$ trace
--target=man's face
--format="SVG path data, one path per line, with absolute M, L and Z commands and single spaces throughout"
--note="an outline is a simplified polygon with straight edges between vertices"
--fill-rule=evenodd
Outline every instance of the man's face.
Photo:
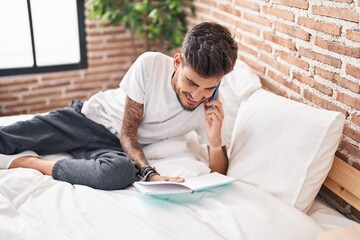
M 190 67 L 183 67 L 181 63 L 181 56 L 179 53 L 175 55 L 174 59 L 175 73 L 172 79 L 172 85 L 175 92 L 180 103 L 185 110 L 192 111 L 198 107 L 202 103 L 212 96 L 220 80 L 215 77 L 205 78 L 200 76 Z

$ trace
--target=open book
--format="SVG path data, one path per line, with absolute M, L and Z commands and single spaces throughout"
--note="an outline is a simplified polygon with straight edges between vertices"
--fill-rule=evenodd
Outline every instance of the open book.
M 185 193 L 190 193 L 201 190 L 222 185 L 228 184 L 236 180 L 235 178 L 229 177 L 216 172 L 208 174 L 188 179 L 181 183 L 164 181 L 146 182 L 136 182 L 133 184 L 138 190 L 144 194 L 149 195 L 163 195 Z

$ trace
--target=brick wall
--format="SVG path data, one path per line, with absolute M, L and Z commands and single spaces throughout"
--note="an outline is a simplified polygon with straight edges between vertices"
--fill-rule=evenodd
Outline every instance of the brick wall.
M 136 50 L 134 50 L 130 34 L 121 27 L 101 26 L 98 21 L 86 20 L 86 34 L 88 65 L 88 69 L 41 74 L 33 74 L 4 77 L 0 77 L 0 116 L 9 115 L 44 112 L 61 108 L 68 105 L 72 99 L 86 99 L 98 91 L 117 87 L 124 74 L 137 56 L 145 50 L 143 42 L 135 39 Z
M 216 21 L 227 26 L 235 34 L 239 48 L 239 57 L 257 71 L 265 88 L 285 97 L 313 106 L 342 112 L 346 117 L 346 123 L 340 146 L 336 154 L 342 159 L 360 170 L 360 29 L 359 20 L 360 4 L 359 0 L 335 0 L 329 1 L 309 0 L 194 0 L 197 12 L 197 16 L 188 19 L 190 25 L 203 21 Z M 360 220 L 360 213 L 325 189 L 321 189 L 321 195 L 346 215 L 354 219 Z

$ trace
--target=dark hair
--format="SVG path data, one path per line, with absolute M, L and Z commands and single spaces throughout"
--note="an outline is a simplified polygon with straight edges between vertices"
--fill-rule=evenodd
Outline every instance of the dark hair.
M 208 22 L 204 22 L 195 26 L 189 31 L 187 33 L 184 40 L 182 48 L 182 60 L 183 66 L 190 67 L 199 75 L 203 77 L 220 77 L 232 71 L 234 65 L 237 58 L 237 44 L 234 39 L 228 28 L 216 23 Z

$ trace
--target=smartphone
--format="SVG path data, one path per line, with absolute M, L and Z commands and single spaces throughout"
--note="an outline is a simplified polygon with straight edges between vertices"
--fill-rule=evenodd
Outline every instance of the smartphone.
M 210 100 L 215 100 L 217 96 L 218 91 L 220 86 L 220 82 L 216 87 L 214 92 L 212 96 L 208 99 Z M 212 105 L 208 106 L 208 108 L 215 108 L 213 107 L 215 106 Z

